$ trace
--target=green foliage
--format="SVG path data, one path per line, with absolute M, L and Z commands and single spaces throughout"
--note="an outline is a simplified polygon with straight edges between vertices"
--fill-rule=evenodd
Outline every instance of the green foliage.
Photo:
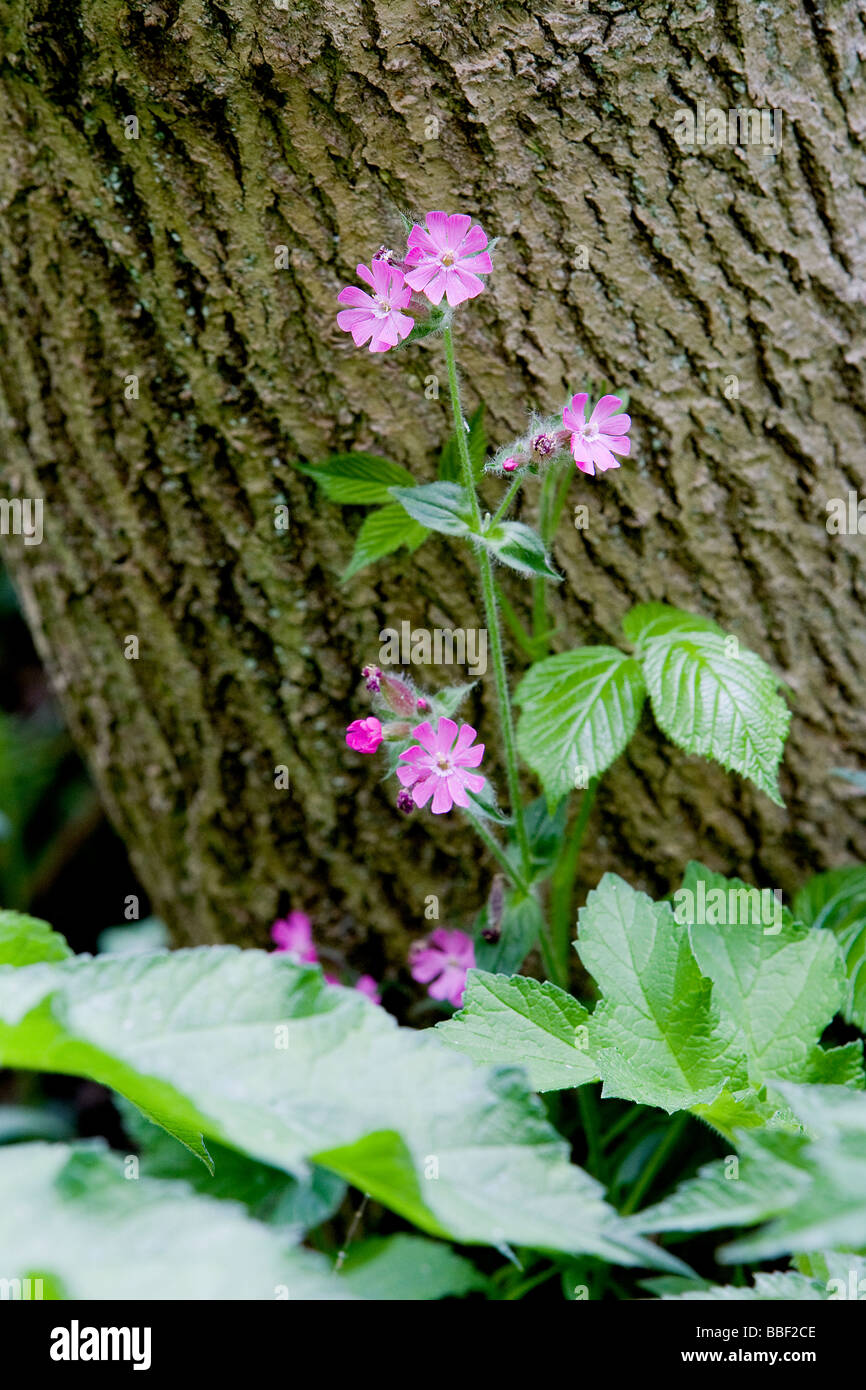
M 553 802 L 573 788 L 578 767 L 594 779 L 620 756 L 636 729 L 647 690 L 658 726 L 684 751 L 711 758 L 749 778 L 779 805 L 778 772 L 790 715 L 777 691 L 778 680 L 763 661 L 709 621 L 656 602 L 635 607 L 623 621 L 625 636 L 637 648 L 633 659 L 606 645 L 582 648 L 535 662 L 514 693 L 521 710 L 517 733 L 519 753 L 538 775 L 549 799 Z
M 535 1090 L 559 1090 L 597 1080 L 599 1076 L 587 1052 L 589 1013 L 576 999 L 550 982 L 541 983 L 528 977 L 499 975 L 476 970 L 469 971 L 463 1007 L 453 1018 L 438 1025 L 437 1032 L 447 1043 L 481 1063 L 523 1065 Z
M 468 1260 L 456 1254 L 448 1245 L 418 1236 L 400 1234 L 387 1237 L 372 1238 L 350 1247 L 340 1277 L 355 1297 L 365 1299 L 404 1301 L 435 1300 L 447 1297 L 461 1297 L 476 1291 L 486 1291 L 489 1283 Z
M 671 1268 L 675 1263 L 667 1254 L 628 1237 L 594 1181 L 568 1161 L 567 1150 L 538 1109 L 518 1071 L 480 1069 L 432 1034 L 397 1028 L 389 1016 L 353 991 L 325 986 L 318 968 L 299 966 L 284 956 L 216 947 L 150 956 L 105 957 L 0 969 L 0 1061 L 6 1065 L 70 1072 L 108 1084 L 209 1161 L 202 1136 L 301 1178 L 312 1161 L 356 1186 L 432 1235 L 448 1235 L 464 1243 L 513 1244 L 592 1253 L 615 1261 Z M 431 1156 L 435 1160 L 436 1180 L 428 1176 Z
M 778 769 L 791 715 L 777 691 L 779 681 L 764 661 L 707 620 L 656 603 L 633 608 L 623 625 L 628 639 L 636 646 L 656 721 L 664 733 L 684 751 L 710 758 L 747 777 L 779 805 L 783 805 L 778 787 Z
M 536 576 L 558 582 L 563 578 L 552 566 L 543 542 L 538 534 L 525 524 L 514 521 L 500 521 L 493 525 L 486 526 L 479 539 L 481 544 L 496 559 L 510 568 L 525 576 Z
M 472 512 L 469 496 L 459 484 L 441 481 L 412 487 L 393 487 L 390 492 L 411 518 L 429 530 L 453 536 L 468 536 L 472 530 Z
M 538 775 L 549 799 L 555 802 L 574 789 L 579 772 L 582 779 L 597 777 L 616 760 L 635 731 L 644 697 L 643 679 L 637 662 L 613 648 L 601 646 L 581 648 L 535 663 L 520 682 L 514 697 L 522 709 L 517 729 L 518 751 Z
M 299 465 L 300 471 L 313 478 L 329 500 L 343 504 L 387 504 L 390 500 L 390 488 L 401 485 L 412 486 L 412 476 L 406 468 L 383 458 L 359 452 L 331 456 L 318 466 Z
M 42 961 L 60 961 L 72 955 L 71 951 L 63 936 L 53 931 L 48 923 L 24 914 L 9 910 L 0 910 L 0 965 L 13 966 L 26 966 Z
M 824 928 L 834 933 L 843 956 L 846 978 L 846 995 L 843 1012 L 845 1020 L 866 1031 L 866 865 L 853 865 L 814 876 L 800 891 L 794 901 L 794 912 L 798 919 L 811 926 Z
M 392 503 L 372 512 L 365 519 L 357 535 L 351 561 L 341 577 L 341 582 L 345 583 L 361 570 L 377 560 L 405 546 L 412 552 L 426 539 L 428 531 L 410 518 L 402 507 L 396 503 Z

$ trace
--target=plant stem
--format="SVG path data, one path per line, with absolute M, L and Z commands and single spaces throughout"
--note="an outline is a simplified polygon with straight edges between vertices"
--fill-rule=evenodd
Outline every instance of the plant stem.
M 498 699 L 510 801 L 524 877 L 528 877 L 530 869 L 530 853 L 520 792 L 513 719 L 504 657 L 495 583 L 489 553 L 479 545 L 478 552 L 482 594 Z M 451 326 L 449 322 L 443 333 L 453 417 L 465 489 L 469 495 L 476 534 L 481 533 L 481 515 L 468 447 L 460 396 Z
M 493 517 L 490 524 L 491 528 L 497 524 L 505 514 L 513 499 L 522 484 L 523 478 L 519 474 L 514 479 L 503 500 Z
M 564 843 L 552 877 L 551 888 L 551 928 L 559 978 L 568 979 L 569 949 L 572 925 L 572 900 L 581 847 L 594 803 L 598 781 L 597 777 L 590 781 L 582 796 L 578 813 L 570 833 Z
M 644 1167 L 639 1177 L 633 1186 L 620 1210 L 621 1215 L 631 1215 L 636 1209 L 647 1190 L 677 1142 L 688 1120 L 688 1111 L 681 1111 L 671 1122 L 663 1138 Z
M 582 1124 L 587 1142 L 587 1169 L 595 1177 L 599 1176 L 601 1157 L 600 1130 L 595 1096 L 592 1092 L 588 1083 L 577 1088 L 578 1105 Z
M 479 837 L 491 853 L 497 860 L 512 883 L 516 888 L 528 895 L 530 891 L 529 885 L 521 873 L 507 857 L 502 847 L 480 819 L 475 816 L 470 810 L 464 808 L 464 813 L 472 825 Z

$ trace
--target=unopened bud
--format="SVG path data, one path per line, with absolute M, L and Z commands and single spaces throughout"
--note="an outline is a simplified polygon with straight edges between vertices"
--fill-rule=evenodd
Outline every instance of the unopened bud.
M 407 717 L 414 715 L 417 707 L 417 696 L 407 683 L 389 674 L 379 672 L 378 676 L 380 684 L 382 697 L 393 713 Z
M 493 879 L 488 897 L 487 910 L 487 924 L 481 934 L 484 940 L 490 943 L 496 943 L 501 938 L 501 927 L 505 901 L 505 883 L 503 874 L 496 874 Z
M 404 814 L 410 814 L 414 809 L 414 802 L 410 793 L 405 789 L 401 789 L 398 793 L 396 800 L 397 809 Z

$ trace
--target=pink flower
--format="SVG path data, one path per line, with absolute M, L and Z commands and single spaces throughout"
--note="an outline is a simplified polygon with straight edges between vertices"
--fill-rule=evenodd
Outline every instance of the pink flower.
M 301 911 L 296 910 L 289 913 L 287 919 L 278 919 L 273 923 L 270 934 L 276 945 L 276 951 L 288 953 L 300 963 L 317 961 L 317 956 L 312 937 L 312 923 L 308 915 Z
M 484 744 L 474 744 L 476 731 L 465 723 L 459 728 L 451 718 L 439 717 L 436 733 L 427 720 L 412 730 L 412 736 L 420 741 L 399 755 L 410 766 L 398 766 L 397 775 L 403 787 L 412 789 L 412 797 L 417 807 L 423 807 L 433 797 L 431 809 L 435 815 L 449 811 L 454 804 L 464 808 L 470 805 L 467 791 L 480 792 L 485 782 L 485 777 L 466 771 L 472 767 L 477 767 L 483 758 Z
M 484 286 L 478 275 L 492 272 L 492 262 L 487 251 L 488 239 L 478 224 L 472 224 L 471 217 L 465 214 L 448 215 L 440 210 L 426 214 L 426 230 L 415 223 L 408 237 L 406 283 L 413 289 L 424 293 L 434 305 L 438 305 L 445 294 L 449 305 L 454 306 L 481 293 Z
M 429 985 L 428 993 L 431 998 L 448 1001 L 456 1007 L 462 1005 L 467 971 L 475 966 L 474 944 L 471 938 L 462 931 L 436 928 L 427 941 L 414 943 L 410 951 L 410 973 L 416 981 Z
M 363 994 L 376 1004 L 380 1004 L 381 1000 L 377 983 L 373 977 L 365 974 L 359 977 L 355 985 L 355 989 Z
M 621 466 L 613 454 L 629 455 L 631 442 L 626 435 L 631 423 L 629 415 L 616 413 L 623 407 L 621 399 L 612 395 L 604 395 L 596 405 L 588 422 L 585 413 L 588 397 L 585 392 L 573 395 L 569 406 L 563 408 L 563 423 L 570 436 L 570 447 L 577 466 L 582 471 L 594 476 L 595 470 L 604 471 Z
M 365 754 L 372 754 L 376 752 L 383 737 L 382 725 L 376 716 L 368 716 L 366 719 L 353 721 L 346 730 L 346 744 L 355 751 Z
M 337 322 L 340 328 L 351 333 L 356 346 L 361 346 L 370 338 L 370 352 L 383 352 L 394 346 L 411 332 L 414 325 L 413 319 L 401 311 L 407 307 L 411 299 L 411 292 L 400 270 L 383 259 L 373 259 L 372 270 L 363 264 L 357 266 L 358 276 L 373 289 L 372 296 L 356 286 L 345 287 L 338 296 L 339 302 L 352 306 L 338 313 Z

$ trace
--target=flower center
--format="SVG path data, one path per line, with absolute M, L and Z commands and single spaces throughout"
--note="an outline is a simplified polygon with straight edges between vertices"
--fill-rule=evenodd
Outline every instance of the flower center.
M 440 259 L 442 266 L 446 268 L 451 267 L 454 263 L 455 257 L 453 252 L 449 251 L 443 253 Z
M 377 311 L 379 315 L 386 316 L 391 313 L 392 309 L 391 303 L 387 299 L 377 298 Z
M 584 439 L 589 443 L 599 435 L 599 426 L 594 423 L 587 423 L 584 427 L 582 432 Z
M 448 775 L 453 770 L 450 761 L 447 757 L 441 757 L 437 760 L 436 767 L 442 776 Z

